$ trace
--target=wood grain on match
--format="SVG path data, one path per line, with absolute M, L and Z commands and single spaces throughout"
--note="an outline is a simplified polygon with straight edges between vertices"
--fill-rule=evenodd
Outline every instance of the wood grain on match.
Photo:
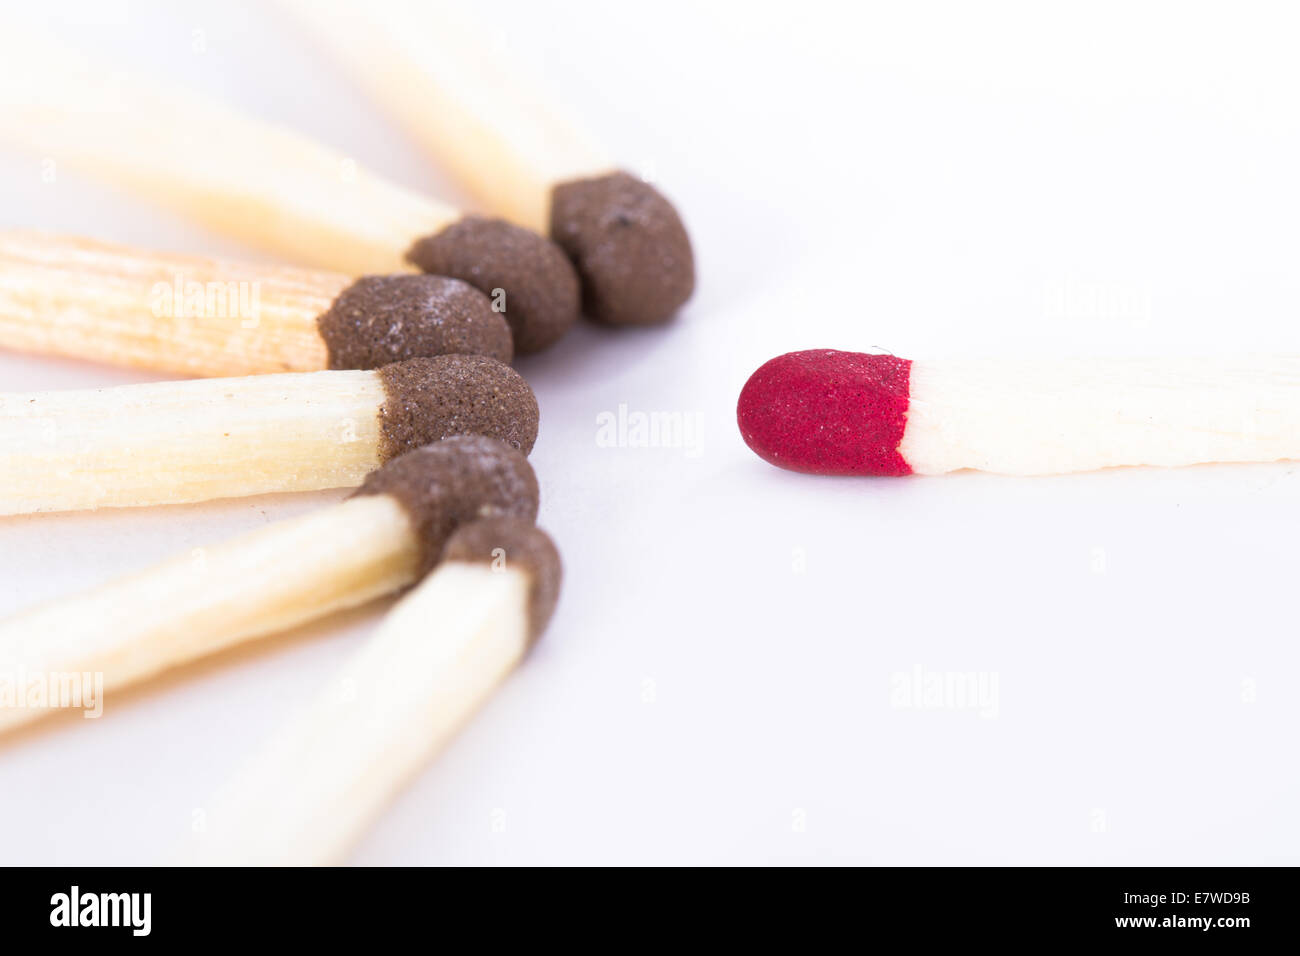
M 465 282 L 443 276 L 408 274 L 351 278 L 335 273 L 153 252 L 96 240 L 22 231 L 0 231 L 0 347 L 198 376 L 231 376 L 331 369 L 370 369 L 409 359 L 450 354 L 483 355 L 508 363 L 513 355 L 512 329 L 484 293 Z
M 0 231 L 0 346 L 196 376 L 244 375 L 253 373 L 321 370 L 328 367 L 327 350 L 316 321 L 352 279 L 342 274 L 203 257 L 137 251 L 118 245 L 81 238 L 22 231 Z

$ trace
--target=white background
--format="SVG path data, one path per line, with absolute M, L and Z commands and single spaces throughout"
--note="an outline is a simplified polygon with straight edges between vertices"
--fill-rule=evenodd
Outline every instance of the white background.
M 481 3 L 493 41 L 584 118 L 628 166 L 653 177 L 681 209 L 697 246 L 699 291 L 672 326 L 628 333 L 584 326 L 547 354 L 519 363 L 538 393 L 544 420 L 533 460 L 544 488 L 541 522 L 556 537 L 568 567 L 563 601 L 543 644 L 445 754 L 406 791 L 354 854 L 355 863 L 761 863 L 765 862 L 1143 864 L 1300 863 L 1297 672 L 1300 481 L 1293 464 L 1126 470 L 1059 478 L 824 479 L 779 472 L 747 451 L 734 424 L 734 401 L 749 372 L 771 356 L 798 348 L 885 349 L 907 357 L 1300 351 L 1300 67 L 1287 8 L 1236 4 L 730 4 L 695 1 L 646 5 Z M 376 624 L 376 606 L 209 662 L 110 701 L 101 721 L 56 720 L 0 742 L 0 863 L 149 863 L 186 838 L 194 812 L 264 736 L 304 702 Z M 277 9 L 258 3 L 42 3 L 39 16 L 66 20 L 68 39 L 300 128 L 404 184 L 462 198 Z M 0 612 L 9 612 L 343 497 L 338 493 L 0 520 Z M 0 220 L 172 249 L 257 256 L 163 212 L 68 175 L 42 184 L 38 160 L 0 153 Z M 700 415 L 699 449 L 599 447 L 596 416 L 619 409 Z M 0 390 L 121 384 L 147 377 L 86 364 L 0 355 Z M 899 680 L 917 670 L 996 679 L 995 707 L 899 707 Z M 28 5 L 5 0 L 3 29 Z

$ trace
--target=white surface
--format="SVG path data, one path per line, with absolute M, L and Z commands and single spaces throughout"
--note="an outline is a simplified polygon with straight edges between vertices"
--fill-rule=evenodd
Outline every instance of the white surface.
M 691 1 L 641 8 L 484 3 L 482 14 L 505 51 L 517 48 L 631 165 L 655 177 L 683 211 L 697 248 L 697 295 L 671 328 L 618 333 L 586 326 L 522 367 L 542 402 L 542 434 L 533 458 L 543 485 L 542 519 L 567 560 L 566 591 L 548 636 L 447 753 L 404 794 L 354 856 L 356 863 L 622 863 L 815 861 L 899 863 L 1299 863 L 1295 592 L 1300 481 L 1294 465 L 1219 466 L 1023 479 L 967 474 L 916 480 L 815 479 L 769 468 L 741 444 L 733 404 L 745 377 L 767 357 L 800 347 L 885 348 L 907 357 L 1299 351 L 1300 71 L 1282 5 L 739 5 Z M 0 811 L 8 822 L 0 862 L 149 862 L 188 828 L 202 802 L 289 713 L 302 706 L 376 624 L 372 608 L 111 701 L 98 723 L 70 718 L 0 742 Z M 86 3 L 41 6 L 66 11 L 71 36 L 316 135 L 409 186 L 434 189 L 442 182 L 321 55 L 297 44 L 285 16 L 262 5 Z M 0 520 L 0 610 L 16 609 L 342 496 L 330 493 L 185 507 Z M 2 220 L 204 253 L 241 251 L 177 220 L 68 176 L 45 185 L 35 160 L 0 156 Z M 601 446 L 596 417 L 623 407 L 701 416 L 699 451 Z M 900 708 L 901 677 L 915 670 L 996 675 L 996 708 Z M 142 378 L 93 366 L 3 356 L 0 389 L 74 387 Z

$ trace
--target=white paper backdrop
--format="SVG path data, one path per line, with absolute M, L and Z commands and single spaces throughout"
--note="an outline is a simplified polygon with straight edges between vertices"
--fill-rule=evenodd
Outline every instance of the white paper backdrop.
M 797 348 L 887 349 L 908 357 L 990 354 L 1148 354 L 1300 349 L 1300 76 L 1284 6 L 960 4 L 537 4 L 481 3 L 491 34 L 680 206 L 697 247 L 699 291 L 673 326 L 626 333 L 585 326 L 547 354 L 520 363 L 542 402 L 542 433 L 533 458 L 543 486 L 542 524 L 557 538 L 568 568 L 562 605 L 539 651 L 385 817 L 353 857 L 357 863 L 1276 863 L 1300 861 L 1296 595 L 1300 485 L 1294 464 L 1112 472 L 1060 478 L 821 479 L 778 472 L 747 452 L 734 425 L 734 400 L 747 375 L 768 357 Z M 184 836 L 212 790 L 365 639 L 379 612 L 374 607 L 219 659 L 109 702 L 101 721 L 57 720 L 0 742 L 1 863 L 148 863 Z M 50 2 L 34 13 L 6 0 L 0 25 L 33 16 L 66 20 L 68 38 L 305 130 L 402 183 L 459 197 L 278 10 L 264 3 Z M 342 493 L 0 520 L 0 613 L 64 594 L 150 562 L 341 498 Z M 70 174 L 45 184 L 33 158 L 0 152 L 0 225 L 36 226 L 185 251 L 257 254 Z M 146 380 L 140 373 L 0 354 L 0 390 L 59 388 Z M 675 448 L 606 447 L 596 423 L 619 413 L 679 413 L 699 426 L 698 440 Z M 964 675 L 985 693 L 969 707 L 931 706 L 907 698 L 912 685 Z

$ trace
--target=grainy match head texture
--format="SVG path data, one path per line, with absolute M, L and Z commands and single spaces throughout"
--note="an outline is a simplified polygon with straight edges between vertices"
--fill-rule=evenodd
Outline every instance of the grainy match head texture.
M 417 241 L 407 253 L 407 259 L 426 272 L 461 279 L 490 296 L 494 308 L 503 313 L 512 333 L 517 354 L 536 352 L 554 343 L 575 323 L 582 304 L 577 274 L 561 249 L 553 242 L 533 232 L 500 219 L 467 216 L 436 234 Z
M 625 172 L 559 184 L 552 191 L 550 235 L 575 262 L 582 282 L 585 312 L 599 321 L 617 325 L 648 325 L 666 321 L 692 294 L 695 281 L 693 252 L 686 229 L 672 204 L 650 184 Z
M 527 454 L 532 448 L 537 435 L 539 415 L 537 400 L 524 378 L 507 365 L 485 356 L 467 355 L 446 355 L 391 364 L 377 370 L 386 395 L 380 411 L 381 439 L 380 455 L 383 462 L 416 448 L 456 435 L 483 435 L 496 438 Z
M 889 355 L 823 350 L 791 352 L 768 361 L 753 374 L 742 389 L 737 410 L 739 428 L 746 443 L 763 459 L 782 468 L 816 474 L 898 476 L 913 472 L 897 448 L 903 437 L 909 403 L 910 361 Z
M 457 279 L 428 275 L 363 276 L 341 292 L 316 324 L 327 347 L 330 369 L 370 369 L 413 358 L 452 354 L 485 355 L 504 363 L 513 359 L 511 332 L 501 313 L 494 312 L 486 294 Z
M 499 440 L 482 436 L 457 436 L 408 452 L 370 474 L 355 495 L 386 494 L 396 498 L 406 510 L 421 545 L 421 576 L 437 564 L 449 536 L 462 524 L 489 518 L 516 518 L 531 524 L 536 520 L 540 492 L 534 472 L 522 453 Z
M 505 569 L 524 569 L 530 578 L 529 614 L 530 644 L 535 642 L 545 629 L 552 615 L 560 592 L 562 569 L 558 552 L 549 536 L 526 521 L 516 518 L 494 518 L 463 525 L 455 531 L 447 543 L 441 560 L 471 563 L 482 563 Z

